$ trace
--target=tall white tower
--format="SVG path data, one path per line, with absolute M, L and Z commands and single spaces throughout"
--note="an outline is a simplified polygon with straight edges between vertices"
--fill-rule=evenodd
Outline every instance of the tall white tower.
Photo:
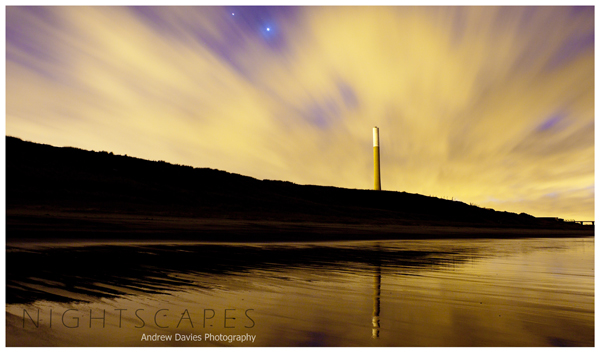
M 379 128 L 374 126 L 373 131 L 373 140 L 374 162 L 374 190 L 381 190 L 380 164 L 380 160 L 379 139 Z

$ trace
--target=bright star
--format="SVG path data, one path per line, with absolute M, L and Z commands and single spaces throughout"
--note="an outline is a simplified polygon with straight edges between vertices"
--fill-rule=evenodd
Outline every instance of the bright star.
M 235 16 L 235 13 L 232 13 L 232 16 Z
M 270 28 L 268 26 L 266 30 L 269 31 L 270 31 Z

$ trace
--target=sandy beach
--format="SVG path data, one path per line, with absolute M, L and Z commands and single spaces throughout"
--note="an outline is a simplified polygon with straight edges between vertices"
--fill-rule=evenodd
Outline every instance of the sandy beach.
M 229 242 L 312 241 L 398 239 L 457 238 L 503 238 L 526 237 L 578 237 L 593 236 L 595 229 L 591 226 L 583 226 L 577 229 L 493 227 L 477 227 L 466 225 L 424 225 L 396 224 L 380 222 L 370 223 L 350 223 L 306 221 L 289 221 L 246 219 L 207 218 L 122 214 L 69 212 L 50 212 L 42 210 L 7 210 L 7 243 L 24 242 L 83 240 L 155 240 Z

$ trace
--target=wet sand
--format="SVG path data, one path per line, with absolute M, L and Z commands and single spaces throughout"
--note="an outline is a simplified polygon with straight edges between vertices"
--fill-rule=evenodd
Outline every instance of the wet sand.
M 290 243 L 239 243 L 231 244 L 158 242 L 151 244 L 128 242 L 87 245 L 74 244 L 7 248 L 6 346 L 114 346 L 137 347 L 153 346 L 316 347 L 388 347 L 575 346 L 594 346 L 594 239 L 588 238 L 469 239 Z M 202 335 L 203 341 L 144 341 L 141 336 L 154 335 Z M 245 342 L 206 339 L 207 335 L 254 335 L 257 341 Z

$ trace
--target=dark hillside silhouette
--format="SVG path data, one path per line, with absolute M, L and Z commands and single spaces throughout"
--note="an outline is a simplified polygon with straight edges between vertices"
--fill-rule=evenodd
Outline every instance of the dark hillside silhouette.
M 22 235 L 29 225 L 44 219 L 43 224 L 53 223 L 51 215 L 70 213 L 84 214 L 135 215 L 151 218 L 171 217 L 229 220 L 249 220 L 357 225 L 454 226 L 459 227 L 589 230 L 593 228 L 557 221 L 537 219 L 530 215 L 495 211 L 454 201 L 401 192 L 364 190 L 296 184 L 289 182 L 262 180 L 218 170 L 170 164 L 162 161 L 156 162 L 104 152 L 96 152 L 67 147 L 61 148 L 24 141 L 17 138 L 6 137 L 6 177 L 7 237 Z

